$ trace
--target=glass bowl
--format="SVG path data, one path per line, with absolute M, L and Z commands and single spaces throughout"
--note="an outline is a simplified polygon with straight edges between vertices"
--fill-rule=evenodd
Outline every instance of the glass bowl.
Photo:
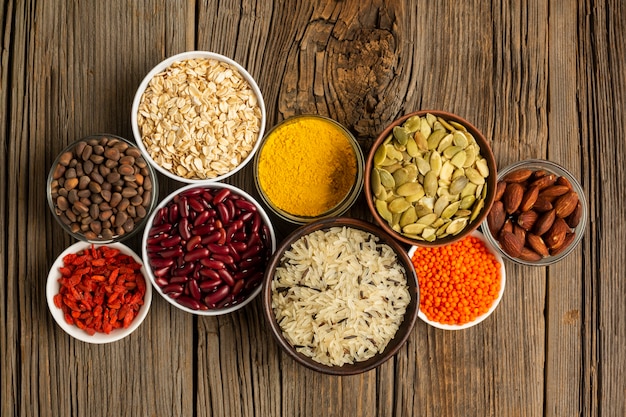
M 157 292 L 172 305 L 186 312 L 198 315 L 214 316 L 227 314 L 240 309 L 249 303 L 260 293 L 264 268 L 276 246 L 276 237 L 270 220 L 261 205 L 243 190 L 226 183 L 208 183 L 203 185 L 189 184 L 171 193 L 159 204 L 150 218 L 144 232 L 142 243 L 142 255 L 148 276 Z
M 419 288 L 416 274 L 405 249 L 395 239 L 373 224 L 359 219 L 341 217 L 321 219 L 298 228 L 285 239 L 272 257 L 265 273 L 262 294 L 263 311 L 274 338 L 284 352 L 301 365 L 322 373 L 336 375 L 351 375 L 361 373 L 375 368 L 394 356 L 408 339 L 417 320 L 419 305 Z M 346 230 L 351 229 L 373 235 L 376 242 L 376 258 L 392 253 L 396 256 L 397 262 L 404 269 L 410 298 L 401 323 L 392 338 L 383 350 L 364 360 L 356 361 L 339 365 L 325 364 L 302 352 L 292 345 L 283 333 L 272 306 L 274 278 L 286 252 L 292 249 L 294 244 L 302 238 L 314 239 L 311 235 L 317 232 L 335 230 L 343 230 L 344 236 L 337 231 L 333 238 L 335 242 L 350 244 L 351 240 Z M 341 280 L 337 281 L 335 289 L 342 287 L 344 291 L 330 294 L 342 294 L 342 299 L 331 299 L 330 303 L 345 303 L 351 310 L 350 316 L 362 318 L 352 320 L 345 318 L 328 325 L 336 329 L 346 320 L 346 328 L 352 330 L 352 326 L 361 323 L 361 319 L 368 321 L 359 312 L 358 301 L 350 300 L 350 285 L 343 285 L 353 282 L 346 279 L 349 274 L 340 274 Z M 359 297 L 371 297 L 366 308 L 371 310 L 366 313 L 375 315 L 378 297 L 369 293 L 373 283 L 382 281 L 380 273 L 372 273 L 369 282 L 362 282 L 368 275 L 358 276 L 358 286 L 367 286 Z M 311 262 L 309 269 L 315 268 L 317 264 L 327 262 L 320 259 L 321 255 L 316 251 L 312 257 L 296 255 L 296 259 L 301 259 L 304 264 Z M 359 262 L 359 266 L 367 264 L 367 259 L 354 260 L 356 253 L 350 250 L 349 253 L 340 253 L 336 259 L 350 263 Z M 331 264 L 325 263 L 323 282 L 333 283 Z M 364 242 L 360 253 L 370 253 L 372 248 Z M 314 337 L 321 341 L 325 334 L 320 325 L 320 332 Z M 310 308 L 311 313 L 318 311 L 316 306 L 302 306 L 297 308 Z M 392 252 L 382 251 L 381 244 L 386 244 Z M 312 295 L 312 300 L 324 295 Z M 313 248 L 314 243 L 305 245 Z M 384 264 L 391 270 L 391 264 Z M 346 272 L 352 266 L 345 266 Z M 360 344 L 357 352 L 364 347 Z M 359 336 L 352 335 L 347 338 L 354 338 Z M 302 279 L 310 274 L 306 273 Z M 306 280 L 302 285 L 307 285 Z
M 584 234 L 588 218 L 588 207 L 583 189 L 575 177 L 563 167 L 551 161 L 536 159 L 530 159 L 513 163 L 499 172 L 498 181 L 505 183 L 507 178 L 511 178 L 512 173 L 527 170 L 534 173 L 539 172 L 544 172 L 557 178 L 562 176 L 563 180 L 559 180 L 578 196 L 579 207 L 576 209 L 578 218 L 575 222 L 575 227 L 567 226 L 567 233 L 573 232 L 572 240 L 567 245 L 560 248 L 556 254 L 548 248 L 550 253 L 544 252 L 545 256 L 538 259 L 530 259 L 528 255 L 512 256 L 504 250 L 498 238 L 494 234 L 489 225 L 490 216 L 482 223 L 481 228 L 486 238 L 506 259 L 522 265 L 539 266 L 546 266 L 556 263 L 568 256 L 579 244 Z M 538 203 L 529 210 L 538 212 L 536 218 L 526 234 L 527 247 L 531 248 L 528 236 L 536 234 L 541 216 L 549 211 L 543 211 L 553 207 L 540 208 Z M 524 224 L 525 218 L 520 219 L 519 211 L 505 216 L 511 219 L 513 224 Z M 532 174 L 530 178 L 520 183 L 529 188 L 536 174 Z M 551 205 L 556 203 L 560 196 L 552 197 Z M 542 190 L 548 190 L 544 187 L 539 192 L 538 196 L 542 196 Z M 551 185 L 558 185 L 558 182 L 550 181 Z M 544 239 L 548 232 L 540 240 L 545 244 Z M 569 215 L 565 223 L 570 223 Z M 497 209 L 495 204 L 493 210 Z M 503 195 L 502 199 L 507 198 Z
M 119 136 L 108 134 L 95 134 L 79 140 L 66 147 L 57 157 L 52 165 L 47 180 L 47 201 L 53 216 L 66 232 L 78 240 L 96 243 L 107 243 L 125 240 L 136 234 L 144 225 L 158 201 L 158 181 L 154 170 L 144 159 L 139 150 L 133 143 Z
M 433 110 L 421 110 L 400 117 L 385 128 L 372 145 L 365 165 L 365 196 L 369 210 L 377 223 L 394 238 L 408 245 L 427 246 L 443 246 L 464 238 L 480 225 L 491 208 L 495 195 L 497 168 L 489 142 L 479 130 L 463 118 L 448 112 Z M 400 143 L 396 137 L 397 129 L 405 132 L 406 145 L 395 146 Z M 480 163 L 482 172 L 477 169 L 476 145 L 482 158 Z M 409 172 L 399 181 L 397 175 L 402 170 Z M 435 179 L 429 179 L 430 171 L 435 172 Z M 436 150 L 439 158 L 432 157 Z M 445 134 L 436 134 L 443 129 Z
M 305 114 L 291 117 L 274 126 L 265 136 L 254 159 L 254 174 L 255 184 L 262 201 L 280 218 L 289 222 L 302 225 L 320 219 L 339 216 L 347 212 L 357 199 L 363 187 L 363 174 L 364 158 L 362 150 L 355 138 L 344 126 L 325 116 Z M 328 145 L 323 147 L 318 144 L 325 139 Z M 271 181 L 277 178 L 281 181 L 278 186 Z M 327 172 L 328 176 L 316 177 Z M 347 143 L 341 143 L 340 139 L 345 139 Z M 298 161 L 287 161 L 298 157 Z M 293 151 L 297 146 L 298 152 Z
M 158 64 L 147 74 L 138 87 L 131 107 L 131 127 L 138 146 L 147 161 L 160 173 L 179 182 L 197 184 L 224 180 L 242 169 L 254 156 L 264 132 L 266 123 L 266 110 L 262 94 L 255 80 L 240 64 L 225 56 L 210 51 L 188 51 L 169 57 Z M 211 63 L 218 62 L 219 66 L 204 68 L 196 63 L 205 60 Z M 147 89 L 151 94 L 149 104 L 141 104 Z M 169 84 L 178 84 L 176 88 L 166 89 Z M 223 100 L 226 93 L 230 94 L 228 100 Z M 179 69 L 184 64 L 191 68 Z M 165 80 L 160 84 L 153 80 Z M 202 91 L 198 90 L 197 84 L 201 86 Z M 188 83 L 188 78 L 196 79 Z

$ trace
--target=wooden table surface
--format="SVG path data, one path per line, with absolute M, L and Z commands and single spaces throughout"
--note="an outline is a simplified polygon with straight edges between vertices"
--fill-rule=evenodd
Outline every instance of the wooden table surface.
M 117 1 L 7 0 L 1 9 L 0 130 L 0 267 L 2 376 L 1 416 L 626 416 L 626 296 L 625 261 L 626 141 L 626 5 L 620 0 L 425 1 L 409 0 L 312 1 L 166 0 Z M 326 376 L 304 368 L 279 351 L 262 318 L 260 298 L 237 313 L 218 318 L 196 317 L 174 308 L 156 293 L 147 319 L 133 335 L 110 345 L 94 345 L 71 339 L 53 321 L 44 298 L 45 281 L 52 262 L 72 241 L 51 216 L 45 193 L 46 176 L 56 155 L 70 142 L 92 133 L 107 132 L 131 139 L 130 110 L 135 90 L 146 73 L 163 58 L 194 48 L 217 52 L 237 60 L 256 78 L 265 98 L 269 127 L 292 114 L 315 113 L 330 116 L 351 129 L 366 152 L 374 137 L 396 117 L 417 109 L 443 109 L 467 118 L 489 138 L 499 167 L 527 158 L 545 158 L 563 165 L 581 181 L 589 204 L 589 221 L 582 244 L 565 260 L 555 266 L 535 268 L 506 263 L 508 278 L 503 301 L 491 317 L 474 328 L 458 332 L 442 331 L 418 322 L 408 342 L 392 360 L 365 374 L 347 377 Z M 229 181 L 254 193 L 251 165 Z M 162 197 L 181 185 L 160 176 Z M 368 218 L 362 196 L 351 215 Z M 294 227 L 278 223 L 280 237 Z M 138 236 L 128 244 L 139 251 Z

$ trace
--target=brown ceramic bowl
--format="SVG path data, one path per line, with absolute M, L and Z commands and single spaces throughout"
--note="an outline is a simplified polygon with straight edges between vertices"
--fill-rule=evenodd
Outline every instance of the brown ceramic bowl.
M 373 144 L 367 158 L 365 168 L 365 196 L 370 211 L 375 220 L 383 230 L 399 241 L 409 245 L 428 246 L 443 246 L 459 240 L 471 233 L 480 225 L 487 215 L 494 201 L 497 181 L 497 169 L 493 153 L 487 140 L 479 130 L 466 120 L 454 114 L 442 111 L 430 110 L 421 110 L 403 116 L 392 123 L 379 135 Z M 460 224 L 466 223 L 458 232 L 456 227 L 449 229 L 451 233 L 446 233 L 446 225 L 433 224 L 427 227 L 437 229 L 430 241 L 415 237 L 423 232 L 407 234 L 403 233 L 404 229 L 392 226 L 377 210 L 374 192 L 375 187 L 373 183 L 372 172 L 375 166 L 376 153 L 380 146 L 384 146 L 393 135 L 394 127 L 401 126 L 408 120 L 414 116 L 425 117 L 429 114 L 444 120 L 456 130 L 464 129 L 473 138 L 488 169 L 488 174 L 484 179 L 485 192 L 478 193 L 477 200 L 483 199 L 482 209 L 472 205 L 467 209 L 473 213 L 468 216 L 459 216 L 460 218 L 467 217 L 467 220 L 458 220 Z M 437 192 L 426 205 L 433 211 L 434 204 L 438 198 L 442 182 L 438 180 L 438 187 Z M 424 174 L 418 172 L 417 179 L 408 181 L 424 184 Z M 411 201 L 412 208 L 405 210 L 414 210 L 417 204 L 425 204 L 420 201 Z M 455 178 L 456 169 L 468 170 L 461 162 L 460 167 L 453 166 Z M 415 216 L 420 220 L 424 214 L 422 210 Z M 451 163 L 452 159 L 445 158 Z M 412 159 L 413 164 L 419 165 Z M 423 154 L 430 159 L 428 154 Z M 410 133 L 413 138 L 414 133 Z M 474 165 L 469 165 L 474 169 Z
M 299 228 L 286 238 L 271 258 L 264 277 L 262 295 L 263 311 L 272 333 L 282 350 L 301 365 L 322 373 L 337 375 L 350 375 L 365 372 L 378 366 L 395 355 L 409 337 L 416 322 L 419 309 L 419 287 L 416 274 L 406 251 L 397 241 L 379 228 L 372 224 L 362 220 L 347 218 L 328 218 L 313 222 Z M 395 333 L 382 352 L 361 361 L 339 365 L 329 365 L 323 364 L 296 350 L 283 333 L 281 326 L 277 321 L 272 304 L 273 293 L 272 286 L 277 268 L 280 264 L 285 252 L 291 249 L 293 244 L 302 237 L 321 230 L 327 231 L 334 227 L 345 227 L 366 232 L 373 235 L 377 238 L 377 244 L 383 243 L 388 245 L 396 256 L 397 262 L 404 268 L 410 300 L 407 304 L 403 319 Z M 374 309 L 376 297 L 372 296 L 368 298 L 368 308 Z M 325 275 L 323 280 L 328 284 L 332 279 Z M 333 325 L 333 329 L 340 324 L 342 320 Z M 322 337 L 316 333 L 315 337 Z M 344 254 L 349 256 L 355 253 Z M 296 286 L 302 286 L 299 282 Z

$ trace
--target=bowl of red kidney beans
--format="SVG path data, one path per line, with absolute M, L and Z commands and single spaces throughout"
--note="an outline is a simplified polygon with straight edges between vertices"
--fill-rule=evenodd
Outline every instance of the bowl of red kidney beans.
M 276 247 L 276 239 L 271 222 L 265 211 L 255 199 L 241 189 L 225 183 L 208 183 L 203 185 L 191 184 L 177 190 L 165 198 L 156 208 L 148 220 L 143 236 L 142 255 L 148 276 L 156 290 L 170 303 L 187 312 L 200 315 L 217 315 L 226 314 L 241 308 L 251 301 L 260 293 L 265 268 Z

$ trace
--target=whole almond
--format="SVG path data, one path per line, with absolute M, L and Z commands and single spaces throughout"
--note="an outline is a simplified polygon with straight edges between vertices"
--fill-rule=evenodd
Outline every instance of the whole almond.
M 547 199 L 540 196 L 539 196 L 535 202 L 532 208 L 536 211 L 539 212 L 546 212 L 552 210 L 553 208 L 552 202 Z
M 514 233 L 503 231 L 505 232 L 501 232 L 499 241 L 502 248 L 506 253 L 513 257 L 518 257 L 521 253 L 522 249 L 524 246 L 522 241 Z
M 557 217 L 564 218 L 568 216 L 575 210 L 578 203 L 579 202 L 577 193 L 573 191 L 569 191 L 557 199 L 554 204 L 554 207 Z
M 571 245 L 576 235 L 575 233 L 569 232 L 571 233 L 566 233 L 564 240 L 561 246 L 557 248 L 553 249 L 550 250 L 550 255 L 555 256 L 561 253 L 568 247 Z
M 544 237 L 544 241 L 549 248 L 555 250 L 559 248 L 564 244 L 565 240 L 566 234 L 570 232 L 569 227 L 563 219 L 559 217 L 556 217 L 552 226 L 546 233 Z
M 491 209 L 487 216 L 487 222 L 489 229 L 493 236 L 498 236 L 499 233 L 506 219 L 506 215 L 504 209 L 504 204 L 500 201 L 495 201 L 493 204 Z
M 541 236 L 531 233 L 527 233 L 526 240 L 529 246 L 536 252 L 545 257 L 551 255 Z
M 552 185 L 547 187 L 541 191 L 541 195 L 547 198 L 556 197 L 560 196 L 570 191 L 570 188 L 564 185 L 560 185 L 556 184 L 557 185 Z
M 579 200 L 576 206 L 576 207 L 572 213 L 567 217 L 566 221 L 571 228 L 576 228 L 580 222 L 582 215 L 583 210 L 582 209 L 582 205 Z
M 511 183 L 507 185 L 507 186 L 502 197 L 503 202 L 505 211 L 509 214 L 514 213 L 518 209 L 520 205 L 525 191 L 522 185 L 518 183 Z
M 537 220 L 539 216 L 538 213 L 532 210 L 521 212 L 517 218 L 517 224 L 525 230 L 527 231 L 532 229 Z
M 539 217 L 535 223 L 534 228 L 534 233 L 540 236 L 550 230 L 554 222 L 556 217 L 555 210 L 553 209 L 549 211 L 539 216 Z
M 562 176 L 560 176 L 557 180 L 556 182 L 557 184 L 567 186 L 569 190 L 573 190 L 573 187 L 571 183 L 566 177 Z
M 529 185 L 533 186 L 537 186 L 540 190 L 542 190 L 552 185 L 556 182 L 557 176 L 554 174 L 547 174 L 543 176 L 534 181 Z
M 520 238 L 521 241 L 524 242 L 526 241 L 526 230 L 517 224 L 513 224 L 513 233 Z
M 529 187 L 524 194 L 520 204 L 519 209 L 521 212 L 525 212 L 531 209 L 535 203 L 538 197 L 539 193 L 539 189 L 536 187 Z
M 502 232 L 506 232 L 513 233 L 513 223 L 511 219 L 509 218 L 507 218 L 502 227 L 500 231 L 502 234 Z
M 509 183 L 520 183 L 525 181 L 530 177 L 533 172 L 532 170 L 528 169 L 519 169 L 509 173 L 504 176 L 503 180 Z
M 549 173 L 545 170 L 541 169 L 534 171 L 530 178 L 530 180 L 535 180 L 542 177 L 546 176 Z
M 501 200 L 502 196 L 503 195 L 506 188 L 507 184 L 505 181 L 501 180 L 502 181 L 498 181 L 496 188 L 495 195 L 495 201 L 497 201 Z
M 532 249 L 527 247 L 523 247 L 518 258 L 529 262 L 536 262 L 542 259 L 542 255 L 541 255 Z

